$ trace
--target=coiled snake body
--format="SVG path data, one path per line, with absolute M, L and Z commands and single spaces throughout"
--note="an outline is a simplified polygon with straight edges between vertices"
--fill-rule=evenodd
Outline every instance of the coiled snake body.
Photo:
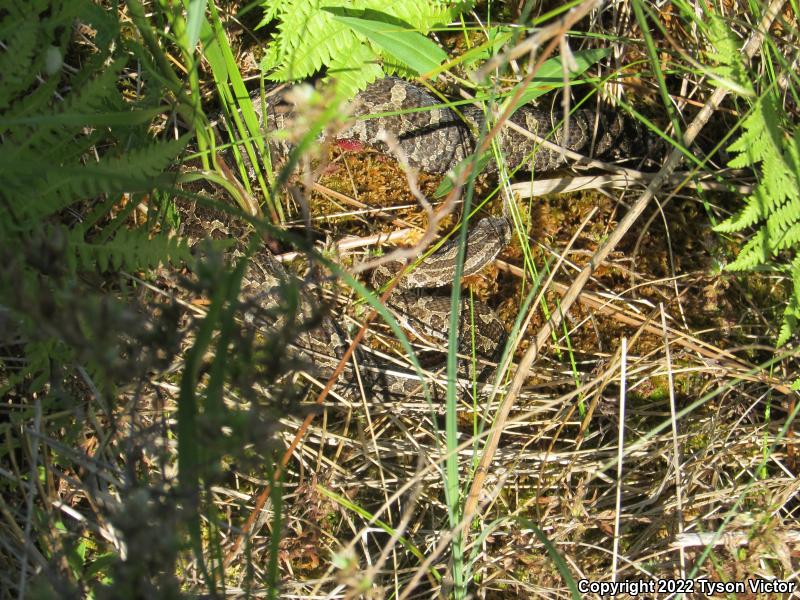
M 483 131 L 484 113 L 480 108 L 471 104 L 458 107 L 462 118 L 424 88 L 395 77 L 387 77 L 373 83 L 355 97 L 350 104 L 350 113 L 355 123 L 336 134 L 338 140 L 355 140 L 363 144 L 385 149 L 386 145 L 378 141 L 380 132 L 387 132 L 397 139 L 410 165 L 430 173 L 445 173 L 475 150 L 474 132 Z M 635 121 L 626 117 L 620 111 L 579 109 L 570 114 L 566 132 L 561 111 L 547 111 L 531 105 L 524 105 L 514 112 L 509 120 L 515 126 L 578 153 L 612 162 L 644 160 L 661 155 L 663 142 L 649 134 Z M 503 127 L 498 140 L 503 157 L 509 168 L 540 172 L 552 171 L 565 166 L 560 150 L 540 145 L 513 127 Z M 294 106 L 288 101 L 286 93 L 267 96 L 268 131 L 283 130 L 294 116 Z M 280 157 L 292 150 L 290 145 L 273 144 L 272 148 Z M 254 98 L 253 105 L 259 113 L 261 106 L 260 98 Z M 491 171 L 497 166 L 491 162 L 486 168 Z
M 352 101 L 351 114 L 356 120 L 353 125 L 337 134 L 337 138 L 380 147 L 379 133 L 386 131 L 396 139 L 409 165 L 432 173 L 444 173 L 473 152 L 476 146 L 472 132 L 482 129 L 483 112 L 473 105 L 461 108 L 463 119 L 423 88 L 391 76 L 373 83 Z M 631 122 L 615 112 L 578 111 L 571 115 L 567 134 L 563 131 L 561 115 L 524 105 L 510 119 L 518 126 L 542 137 L 552 133 L 551 140 L 573 151 L 609 160 L 654 156 L 657 147 Z M 422 339 L 446 340 L 450 316 L 450 297 L 401 293 L 393 295 L 392 307 L 400 322 Z M 340 353 L 347 345 L 346 336 L 331 317 L 325 317 L 317 328 L 302 335 L 297 343 L 301 354 L 316 365 L 319 377 L 324 378 L 332 374 Z M 510 226 L 504 218 L 484 218 L 472 227 L 468 240 L 464 274 L 475 273 L 494 259 L 510 240 Z M 561 152 L 540 146 L 518 131 L 505 129 L 499 139 L 500 147 L 509 167 L 541 172 L 563 167 Z M 502 324 L 490 309 L 479 303 L 465 304 L 458 325 L 479 356 L 492 357 L 504 333 Z M 291 277 L 267 250 L 252 260 L 242 293 L 264 305 L 278 303 L 282 285 Z M 422 262 L 401 282 L 400 287 L 429 289 L 452 284 L 457 245 L 452 241 Z M 286 128 L 294 115 L 294 106 L 281 94 L 268 97 L 267 108 L 266 129 L 273 132 Z M 387 374 L 377 365 L 367 383 L 391 392 L 405 392 L 419 387 L 419 382 L 410 377 Z M 191 213 L 184 218 L 186 231 L 200 231 L 199 237 L 208 237 L 208 220 Z M 284 159 L 292 149 L 289 144 L 272 140 L 270 145 L 273 158 Z M 310 315 L 313 310 L 314 296 L 304 292 L 301 296 L 301 314 Z M 384 266 L 372 278 L 378 285 L 391 277 L 392 271 Z M 214 220 L 218 229 L 228 227 L 220 220 Z M 345 376 L 345 385 L 352 382 L 353 376 Z M 260 108 L 261 101 L 254 98 L 254 107 Z M 375 118 L 363 118 L 368 115 L 382 115 Z M 469 354 L 471 347 L 460 349 Z

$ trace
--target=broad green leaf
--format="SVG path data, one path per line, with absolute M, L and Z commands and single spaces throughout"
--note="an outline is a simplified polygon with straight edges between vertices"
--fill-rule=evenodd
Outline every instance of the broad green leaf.
M 386 19 L 367 19 L 343 15 L 339 9 L 325 8 L 334 15 L 334 19 L 346 25 L 356 32 L 367 37 L 389 55 L 401 62 L 418 74 L 424 74 L 436 68 L 447 58 L 447 54 L 432 41 L 397 19 L 371 10 L 369 14 L 382 16 Z
M 191 0 L 187 12 L 187 46 L 186 51 L 192 53 L 196 47 L 200 32 L 204 22 L 204 17 L 206 5 L 206 0 Z

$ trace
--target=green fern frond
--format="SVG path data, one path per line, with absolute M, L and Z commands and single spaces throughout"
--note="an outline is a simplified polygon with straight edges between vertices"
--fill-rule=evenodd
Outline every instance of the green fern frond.
M 785 250 L 789 250 L 800 245 L 800 223 L 794 223 L 793 225 L 783 230 L 777 235 L 775 235 L 775 242 L 771 246 L 773 257 L 778 256 L 779 252 Z
M 54 118 L 60 115 L 68 115 L 74 120 L 78 120 L 82 115 L 87 116 L 99 113 L 123 113 L 129 110 L 115 90 L 120 73 L 126 61 L 119 59 L 103 69 L 99 75 L 74 86 L 74 91 L 66 96 L 62 102 L 50 107 L 30 103 L 25 99 L 16 102 L 5 118 L 12 123 L 14 119 L 27 118 L 31 124 L 13 128 L 10 134 L 15 143 L 8 145 L 9 153 L 9 160 L 18 159 L 35 162 L 43 159 L 58 164 L 80 159 L 103 135 L 103 131 L 88 132 L 81 136 L 72 135 L 72 143 L 64 143 L 71 129 L 59 124 L 53 124 Z
M 120 94 L 110 94 L 109 90 L 116 86 L 122 71 L 128 62 L 126 58 L 118 58 L 100 70 L 96 76 L 85 76 L 85 80 L 78 82 L 74 93 L 70 94 L 58 107 L 63 113 L 90 114 L 112 110 L 123 110 L 125 104 Z
M 710 79 L 713 84 L 725 86 L 747 97 L 753 96 L 753 88 L 741 59 L 740 48 L 740 42 L 735 35 L 728 22 L 713 11 L 705 11 L 709 21 L 704 24 L 706 29 L 706 36 L 711 48 L 706 53 L 710 64 L 714 64 Z
M 334 57 L 345 57 L 344 52 L 352 47 L 358 40 L 350 28 L 334 20 L 331 14 L 321 10 L 321 2 L 313 3 L 301 0 L 286 5 L 280 13 L 279 36 L 269 45 L 268 55 L 277 59 L 277 63 L 269 78 L 276 81 L 295 81 L 305 79 L 332 61 Z
M 779 345 L 788 341 L 800 322 L 800 263 L 797 258 L 792 259 L 800 245 L 800 128 L 795 128 L 788 136 L 779 112 L 779 99 L 773 91 L 768 91 L 753 102 L 752 109 L 742 122 L 742 134 L 728 148 L 737 155 L 728 163 L 731 168 L 750 168 L 755 170 L 758 178 L 756 189 L 746 198 L 744 207 L 714 229 L 719 232 L 732 233 L 755 227 L 757 231 L 744 246 L 735 260 L 726 266 L 726 270 L 739 272 L 760 269 L 782 270 L 780 264 L 788 258 L 792 260 L 789 272 L 793 282 L 777 340 Z
M 770 211 L 780 205 L 787 199 L 796 198 L 798 194 L 797 185 L 798 174 L 792 171 L 786 159 L 786 154 L 781 147 L 762 163 L 763 176 L 761 184 L 765 187 L 767 198 L 771 201 L 766 205 Z
M 467 8 L 467 3 L 449 6 L 446 2 L 425 2 L 418 0 L 399 0 L 391 4 L 391 11 L 387 11 L 385 7 L 380 9 L 387 12 L 408 23 L 422 33 L 427 34 L 434 25 L 446 22 L 451 17 Z
M 789 241 L 789 232 L 800 220 L 800 202 L 795 197 L 770 213 L 766 221 L 765 226 L 769 240 L 770 247 L 774 252 L 791 246 L 793 243 Z
M 339 86 L 351 96 L 387 72 L 408 72 L 405 68 L 362 35 L 336 19 L 330 9 L 340 8 L 349 11 L 376 11 L 403 22 L 423 34 L 427 34 L 434 27 L 446 22 L 466 6 L 431 0 L 403 0 L 390 4 L 372 0 L 317 0 L 313 2 L 306 0 L 286 0 L 282 2 L 264 2 L 265 15 L 261 25 L 278 19 L 278 34 L 268 46 L 262 68 L 271 71 L 267 77 L 276 81 L 294 81 L 306 79 L 327 65 L 329 72 L 345 79 Z M 385 70 L 381 69 L 379 60 L 385 65 Z
M 792 282 L 792 288 L 793 296 L 800 299 L 800 256 L 796 256 L 788 265 L 787 270 Z
M 789 341 L 800 324 L 800 256 L 794 258 L 788 267 L 788 273 L 791 279 L 792 285 L 792 293 L 791 293 L 783 314 L 783 319 L 776 343 L 779 347 Z
M 123 193 L 152 190 L 158 183 L 167 184 L 175 177 L 168 170 L 188 142 L 188 137 L 156 142 L 140 114 L 157 115 L 157 111 L 138 111 L 139 105 L 153 105 L 152 99 L 130 101 L 123 96 L 123 71 L 130 57 L 115 14 L 99 8 L 89 0 L 68 0 L 53 2 L 48 0 L 10 7 L 0 18 L 0 40 L 5 50 L 0 57 L 0 106 L 4 108 L 0 117 L 0 178 L 3 182 L 2 193 L 9 214 L 0 220 L 0 239 L 11 248 L 19 244 L 18 238 L 30 239 L 33 231 L 39 231 L 44 221 L 77 202 L 106 196 L 108 210 Z M 79 252 L 86 244 L 79 226 L 68 238 L 75 243 L 77 265 L 87 269 L 92 260 L 103 268 L 112 267 L 143 268 L 187 254 L 172 241 L 149 236 L 145 231 L 130 232 L 122 227 L 109 242 L 89 244 L 90 251 Z M 81 56 L 80 69 L 61 70 L 61 56 L 66 56 L 72 25 L 77 20 L 97 30 L 92 49 Z M 107 115 L 109 125 L 97 125 L 92 121 L 98 115 Z
M 37 64 L 42 57 L 36 53 L 39 47 L 38 30 L 35 21 L 31 20 L 12 31 L 5 39 L 7 46 L 0 55 L 0 70 L 3 74 L 3 86 L 0 86 L 0 110 L 5 110 L 10 106 L 11 101 L 31 86 L 36 74 L 39 69 Z M 10 29 L 10 21 L 13 17 L 9 15 L 0 23 L 0 29 Z
M 741 63 L 739 56 L 739 45 L 730 28 L 718 14 L 710 10 L 708 14 L 710 17 L 706 25 L 707 29 L 707 36 L 711 49 L 707 54 L 708 57 L 717 63 L 716 71 L 720 74 L 725 74 L 730 73 L 734 66 Z
M 263 16 L 256 28 L 261 28 L 267 25 L 276 19 L 286 11 L 286 5 L 289 3 L 285 0 L 268 0 L 263 2 L 262 1 Z
M 84 241 L 84 232 L 80 229 L 69 232 L 67 253 L 74 267 L 89 270 L 96 268 L 101 271 L 126 269 L 132 271 L 154 268 L 166 263 L 181 264 L 189 261 L 192 257 L 190 249 L 185 241 L 178 237 L 163 233 L 151 236 L 145 228 L 136 229 L 121 227 L 111 241 L 96 243 Z
M 744 209 L 716 227 L 717 232 L 736 232 L 751 226 L 762 220 L 771 221 L 770 234 L 779 233 L 800 216 L 800 206 L 795 202 L 799 196 L 796 162 L 788 151 L 785 137 L 781 132 L 776 111 L 769 100 L 763 99 L 755 103 L 752 113 L 743 121 L 743 133 L 728 149 L 739 154 L 728 163 L 731 168 L 751 167 L 760 164 L 761 170 L 758 187 L 746 200 Z
M 776 342 L 776 346 L 781 346 L 787 343 L 791 338 L 793 332 L 797 330 L 800 319 L 800 310 L 794 296 L 787 306 L 784 313 L 782 322 Z M 800 385 L 800 378 L 795 382 Z M 793 389 L 800 389 L 800 387 L 793 387 Z
M 353 96 L 369 84 L 383 76 L 384 72 L 376 62 L 377 56 L 370 47 L 354 39 L 352 46 L 343 56 L 333 58 L 329 64 L 328 73 L 337 79 L 337 93 L 346 98 Z M 354 69 L 353 65 L 363 65 Z
M 727 265 L 726 269 L 732 271 L 745 271 L 753 269 L 768 262 L 771 254 L 767 239 L 766 231 L 762 228 L 746 243 L 735 260 Z
M 745 207 L 740 211 L 724 221 L 715 226 L 714 230 L 720 233 L 731 233 L 741 231 L 755 224 L 762 219 L 765 213 L 763 209 L 764 201 L 762 197 L 762 190 L 759 188 L 745 200 Z
M 780 120 L 775 104 L 775 100 L 769 95 L 760 98 L 754 102 L 749 113 L 742 122 L 742 135 L 730 145 L 728 150 L 739 155 L 729 162 L 731 167 L 738 168 L 768 160 L 780 152 L 781 143 Z
M 36 162 L 29 166 L 17 165 L 21 168 L 7 179 L 10 189 L 22 192 L 27 188 L 29 197 L 26 203 L 17 205 L 19 219 L 29 222 L 35 222 L 64 209 L 80 200 L 94 197 L 104 194 L 113 195 L 125 192 L 146 191 L 152 189 L 158 183 L 168 183 L 170 175 L 163 175 L 189 140 L 185 137 L 177 140 L 154 143 L 111 158 L 103 157 L 98 161 L 85 164 L 67 162 L 51 166 L 44 175 L 35 168 Z

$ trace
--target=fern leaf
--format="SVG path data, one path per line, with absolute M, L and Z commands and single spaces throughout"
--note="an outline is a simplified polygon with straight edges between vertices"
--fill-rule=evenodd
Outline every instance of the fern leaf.
M 0 88 L 0 110 L 5 111 L 10 105 L 12 100 L 18 97 L 34 83 L 37 73 L 41 71 L 40 64 L 41 58 L 39 51 L 39 28 L 36 21 L 32 19 L 24 21 L 20 26 L 14 27 L 10 26 L 14 19 L 14 15 L 8 15 L 0 24 L 0 29 L 9 30 L 9 35 L 1 37 L 6 47 L 0 54 L 0 73 L 3 73 L 3 84 Z
M 449 8 L 446 3 L 432 2 L 421 0 L 399 0 L 391 4 L 391 8 L 381 7 L 379 2 L 377 8 L 386 12 L 408 23 L 421 33 L 425 34 L 429 33 L 433 26 L 446 22 L 465 8 L 464 6 Z
M 70 233 L 68 252 L 75 264 L 86 270 L 95 270 L 104 271 L 125 269 L 131 271 L 136 271 L 154 268 L 164 263 L 181 264 L 190 261 L 192 257 L 191 251 L 184 239 L 163 233 L 151 236 L 145 228 L 131 228 L 121 227 L 111 241 L 96 243 L 84 241 L 84 233 L 80 229 Z
M 25 222 L 33 223 L 58 212 L 82 199 L 95 197 L 101 194 L 115 195 L 125 192 L 151 190 L 158 182 L 167 183 L 172 176 L 164 173 L 187 143 L 188 138 L 182 138 L 174 141 L 151 143 L 141 148 L 132 150 L 121 156 L 107 158 L 85 165 L 77 160 L 73 160 L 50 166 L 44 174 L 37 168 L 38 162 L 23 162 L 4 163 L 0 168 L 0 175 L 4 177 L 5 191 L 11 197 L 26 198 L 26 202 L 17 202 L 11 207 L 16 211 L 16 218 Z M 62 140 L 59 147 L 65 145 Z
M 790 302 L 787 306 L 783 316 L 783 319 L 776 342 L 776 345 L 780 347 L 788 342 L 793 334 L 798 328 L 798 320 L 800 317 L 800 311 L 795 303 Z M 798 379 L 793 386 L 793 389 L 800 390 L 800 379 Z
M 762 184 L 765 188 L 766 206 L 769 213 L 776 210 L 778 206 L 782 205 L 786 199 L 798 198 L 797 176 L 789 170 L 782 153 L 778 153 L 763 163 L 763 173 Z
M 96 163 L 80 167 L 65 166 L 48 175 L 45 192 L 55 193 L 62 197 L 68 195 L 73 198 L 83 198 L 92 197 L 102 194 L 111 194 L 129 191 L 144 191 L 152 189 L 154 179 L 168 168 L 174 159 L 186 145 L 188 137 L 175 140 L 150 144 L 145 147 L 129 151 L 123 156 L 102 159 Z
M 115 60 L 110 64 L 103 68 L 99 74 L 80 82 L 78 88 L 58 107 L 62 112 L 69 113 L 85 114 L 113 110 L 122 110 L 125 106 L 119 94 L 112 94 L 108 92 L 116 86 L 121 72 L 128 62 L 126 58 Z
M 773 254 L 780 250 L 793 246 L 797 242 L 798 234 L 798 221 L 800 221 L 800 202 L 796 199 L 792 199 L 771 213 L 768 218 L 765 225 L 767 233 L 769 246 Z
M 282 0 L 269 0 L 262 3 L 263 15 L 261 22 L 256 27 L 257 29 L 265 26 L 282 15 L 286 13 L 286 7 L 289 3 Z
M 324 66 L 330 67 L 328 71 L 346 79 L 339 84 L 341 90 L 347 90 L 351 96 L 385 72 L 409 72 L 405 66 L 399 64 L 361 34 L 335 19 L 331 9 L 366 12 L 372 11 L 405 22 L 424 35 L 435 26 L 447 21 L 460 9 L 464 9 L 468 2 L 451 9 L 447 3 L 434 0 L 403 0 L 390 4 L 372 0 L 287 0 L 277 3 L 265 1 L 265 24 L 268 18 L 279 19 L 277 35 L 268 46 L 261 68 L 270 72 L 268 76 L 271 80 L 285 81 L 306 79 Z M 383 59 L 384 69 L 378 64 L 378 57 Z
M 728 151 L 740 155 L 729 162 L 729 166 L 733 168 L 741 168 L 767 160 L 779 153 L 780 145 L 776 143 L 780 138 L 778 117 L 772 102 L 767 98 L 760 98 L 754 103 L 751 111 L 742 123 L 742 135 L 728 147 Z
M 795 128 L 791 136 L 785 135 L 780 116 L 778 100 L 774 92 L 768 92 L 753 102 L 752 110 L 743 121 L 742 134 L 728 148 L 737 155 L 728 163 L 732 168 L 756 168 L 759 183 L 739 212 L 716 227 L 719 232 L 736 232 L 755 225 L 758 229 L 755 234 L 744 246 L 736 259 L 725 268 L 730 271 L 745 271 L 763 267 L 775 267 L 784 253 L 800 248 L 800 128 Z M 789 269 L 792 280 L 792 289 L 786 306 L 777 340 L 778 346 L 786 343 L 800 323 L 800 259 L 795 258 Z
M 782 322 L 776 343 L 777 346 L 781 346 L 788 342 L 791 337 L 798 328 L 800 321 L 800 257 L 796 257 L 789 265 L 789 273 L 792 283 L 792 291 L 783 314 Z
M 708 40 L 711 45 L 711 51 L 707 53 L 711 63 L 716 63 L 714 71 L 717 81 L 714 83 L 722 83 L 744 95 L 750 96 L 753 92 L 752 87 L 743 65 L 740 53 L 740 42 L 729 25 L 713 11 L 707 11 L 706 15 L 710 18 L 707 24 L 707 34 Z
M 292 2 L 279 26 L 279 36 L 275 42 L 277 50 L 271 51 L 279 57 L 280 62 L 277 69 L 270 75 L 270 79 L 278 81 L 302 80 L 308 77 L 330 62 L 334 56 L 339 56 L 356 41 L 356 36 L 348 27 L 335 21 L 330 14 L 320 10 L 320 2 L 301 1 Z
M 755 224 L 762 219 L 765 214 L 763 207 L 764 203 L 761 188 L 756 188 L 755 192 L 746 198 L 746 205 L 742 210 L 721 223 L 715 226 L 714 230 L 721 233 L 731 233 L 741 231 Z
M 790 163 L 794 162 L 794 157 L 783 151 L 785 140 L 778 122 L 778 117 L 772 102 L 765 98 L 755 103 L 752 113 L 744 120 L 743 134 L 728 149 L 739 154 L 728 165 L 732 167 L 761 166 L 762 171 L 756 191 L 747 198 L 744 209 L 715 228 L 719 232 L 729 232 L 740 231 L 766 218 L 769 236 L 773 239 L 780 236 L 800 215 L 800 206 L 796 202 L 799 193 L 796 172 Z
M 726 266 L 726 269 L 732 271 L 744 271 L 752 269 L 767 262 L 770 257 L 770 250 L 767 243 L 765 230 L 760 229 L 744 246 L 735 260 Z
M 788 273 L 792 282 L 792 289 L 793 295 L 800 300 L 800 255 L 797 255 L 790 263 L 788 267 Z
M 377 56 L 369 46 L 354 39 L 352 47 L 346 54 L 349 58 L 345 60 L 339 57 L 334 58 L 329 65 L 328 74 L 335 79 L 337 84 L 337 94 L 343 98 L 351 98 L 374 81 L 384 76 L 384 71 L 377 63 Z M 353 68 L 353 64 L 363 65 L 363 68 Z

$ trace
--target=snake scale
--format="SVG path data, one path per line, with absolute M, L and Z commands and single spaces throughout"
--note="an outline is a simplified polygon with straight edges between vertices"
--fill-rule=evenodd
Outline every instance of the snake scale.
M 377 141 L 381 132 L 388 132 L 397 140 L 409 165 L 430 173 L 445 173 L 476 150 L 472 131 L 481 131 L 484 114 L 477 106 L 462 107 L 460 117 L 422 87 L 391 76 L 372 83 L 351 101 L 352 125 L 336 134 L 336 138 L 386 150 L 385 144 Z M 569 130 L 565 136 L 561 115 L 526 105 L 515 112 L 510 121 L 540 137 L 547 137 L 573 151 L 610 161 L 652 157 L 658 154 L 657 146 L 638 127 L 618 112 L 578 110 L 569 117 Z M 452 284 L 457 246 L 455 238 L 421 262 L 401 280 L 389 306 L 400 324 L 427 343 L 446 343 L 450 316 L 450 297 L 408 291 L 415 288 L 427 291 Z M 329 378 L 349 340 L 335 319 L 325 315 L 316 327 L 301 334 L 296 343 L 298 354 L 312 364 L 319 379 Z M 505 328 L 491 309 L 478 301 L 469 305 L 465 301 L 458 320 L 462 336 L 459 351 L 470 355 L 473 348 L 479 357 L 494 358 Z M 243 286 L 243 296 L 262 306 L 278 305 L 285 285 L 294 279 L 266 248 L 252 259 Z M 505 218 L 484 218 L 472 227 L 468 235 L 464 275 L 476 273 L 493 260 L 510 241 L 511 229 Z M 540 146 L 521 133 L 505 127 L 498 140 L 509 167 L 545 173 L 564 166 L 560 151 Z M 281 163 L 292 150 L 291 144 L 270 134 L 288 128 L 297 114 L 289 94 L 281 93 L 267 96 L 267 118 L 261 114 L 261 101 L 255 95 L 253 104 L 269 138 L 272 159 Z M 244 228 L 214 214 L 204 214 L 194 205 L 183 213 L 183 235 L 191 239 L 231 237 L 241 240 L 239 253 L 247 233 Z M 420 387 L 415 377 L 385 367 L 379 360 L 360 358 L 364 385 L 390 393 L 407 393 Z M 319 299 L 301 284 L 300 318 L 311 319 Z M 371 279 L 376 289 L 390 279 L 398 266 L 389 264 L 376 269 Z M 337 389 L 344 390 L 354 382 L 351 366 Z
M 371 84 L 350 102 L 350 115 L 356 122 L 336 134 L 337 141 L 349 140 L 386 151 L 386 144 L 376 141 L 384 130 L 396 138 L 410 165 L 429 173 L 445 173 L 460 161 L 473 153 L 476 145 L 473 133 L 483 131 L 484 111 L 472 104 L 459 107 L 462 118 L 425 88 L 395 77 L 387 77 Z M 663 154 L 663 142 L 643 129 L 638 122 L 626 117 L 622 112 L 608 109 L 578 109 L 570 114 L 565 132 L 562 111 L 546 111 L 531 105 L 524 105 L 514 112 L 509 120 L 516 126 L 575 152 L 611 162 L 648 160 Z M 538 145 L 529 137 L 512 128 L 504 127 L 499 137 L 499 145 L 508 167 L 541 173 L 566 167 L 560 151 Z M 284 130 L 295 115 L 294 106 L 286 93 L 267 95 L 267 131 Z M 273 142 L 271 148 L 279 156 L 285 156 L 292 148 L 290 144 Z M 262 108 L 260 97 L 254 96 L 253 104 L 259 116 Z M 486 170 L 494 171 L 497 165 L 490 162 Z

